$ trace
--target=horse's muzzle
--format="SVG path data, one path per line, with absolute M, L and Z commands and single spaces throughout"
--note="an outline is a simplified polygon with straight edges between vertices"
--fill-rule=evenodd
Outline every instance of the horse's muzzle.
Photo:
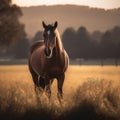
M 52 50 L 48 48 L 46 48 L 45 51 L 45 55 L 49 58 L 50 58 L 52 54 Z

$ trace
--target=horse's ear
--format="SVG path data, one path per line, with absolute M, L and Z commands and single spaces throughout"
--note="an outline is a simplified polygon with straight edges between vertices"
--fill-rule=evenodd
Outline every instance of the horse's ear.
M 57 20 L 54 24 L 54 29 L 56 29 L 58 25 L 58 24 Z
M 46 28 L 47 26 L 43 20 L 42 22 L 43 28 Z

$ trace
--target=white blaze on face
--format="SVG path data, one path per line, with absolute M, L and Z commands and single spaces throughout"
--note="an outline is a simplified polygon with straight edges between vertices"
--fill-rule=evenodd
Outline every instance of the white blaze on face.
M 50 30 L 47 31 L 48 37 L 50 34 Z
M 51 50 L 49 45 L 50 43 L 49 44 L 50 40 L 49 38 L 51 33 L 49 29 L 47 32 L 48 38 L 46 42 L 46 48 L 47 58 L 51 58 L 52 54 L 52 50 Z
M 48 39 L 46 45 L 48 51 L 49 41 L 50 30 L 47 31 L 48 37 Z

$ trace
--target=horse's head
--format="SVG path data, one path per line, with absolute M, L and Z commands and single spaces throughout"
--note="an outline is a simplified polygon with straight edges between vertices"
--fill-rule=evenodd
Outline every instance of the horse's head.
M 42 23 L 44 30 L 43 36 L 44 36 L 45 50 L 45 54 L 49 59 L 52 55 L 53 48 L 56 46 L 56 36 L 55 29 L 57 28 L 58 22 L 56 21 L 52 26 L 51 24 L 47 25 L 44 23 L 44 20 Z

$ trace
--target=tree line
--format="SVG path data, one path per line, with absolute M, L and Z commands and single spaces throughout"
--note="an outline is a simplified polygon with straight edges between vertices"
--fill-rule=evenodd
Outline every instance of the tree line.
M 81 58 L 90 59 L 98 59 L 113 58 L 117 59 L 120 58 L 120 27 L 117 26 L 112 29 L 104 32 L 96 31 L 92 33 L 88 32 L 88 30 L 84 27 L 79 27 L 79 29 L 75 31 L 73 28 L 67 28 L 63 33 L 61 37 L 64 47 L 66 50 L 68 54 L 71 59 Z M 33 43 L 38 40 L 42 40 L 43 38 L 43 36 L 42 31 L 37 31 L 33 38 L 29 39 L 26 36 L 28 35 L 24 33 L 22 39 L 18 40 L 15 44 L 7 48 L 6 56 L 10 56 L 10 55 L 16 58 L 26 58 L 28 57 L 29 49 L 32 43 Z
M 74 28 L 67 28 L 63 33 L 61 37 L 64 47 L 66 50 L 68 54 L 71 59 L 82 58 L 90 59 L 89 58 L 95 59 L 116 58 L 116 59 L 120 58 L 120 28 L 119 26 L 115 26 L 113 29 L 105 31 L 106 32 L 95 31 L 91 33 L 85 28 L 87 27 L 81 26 L 78 28 L 79 29 L 75 31 Z M 43 31 L 37 31 L 35 35 L 32 40 L 33 42 L 39 40 L 43 39 L 42 32 Z
M 64 46 L 70 57 L 71 58 L 120 58 L 120 27 L 118 26 L 117 26 L 113 28 L 113 29 L 105 31 L 106 32 L 95 31 L 92 33 L 91 33 L 84 27 L 79 27 L 77 31 L 76 31 L 72 28 L 67 28 L 64 32 L 62 36 L 62 38 Z

